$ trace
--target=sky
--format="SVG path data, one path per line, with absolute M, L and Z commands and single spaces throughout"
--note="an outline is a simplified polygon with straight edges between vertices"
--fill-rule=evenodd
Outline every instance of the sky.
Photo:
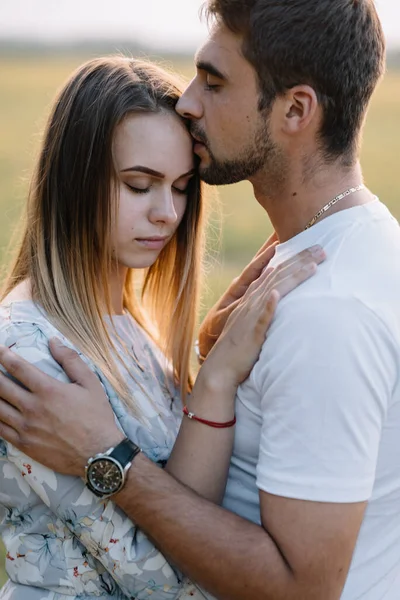
M 102 38 L 127 40 L 159 48 L 182 50 L 194 50 L 207 33 L 206 25 L 200 22 L 198 14 L 203 0 L 0 0 L 0 38 L 37 39 L 50 42 L 60 40 L 84 40 Z M 400 0 L 375 0 L 381 18 L 389 46 L 400 48 Z

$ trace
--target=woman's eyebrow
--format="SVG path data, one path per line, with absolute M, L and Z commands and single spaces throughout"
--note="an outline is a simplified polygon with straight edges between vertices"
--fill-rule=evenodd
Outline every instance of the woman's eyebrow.
M 162 173 L 144 166 L 138 165 L 130 167 L 123 169 L 119 172 L 124 172 L 135 171 L 147 174 L 162 179 L 166 176 Z
M 141 165 L 136 165 L 133 167 L 129 167 L 126 169 L 121 169 L 120 173 L 126 173 L 129 171 L 137 171 L 140 173 L 146 173 L 146 175 L 151 175 L 160 179 L 165 179 L 165 175 L 159 171 L 155 171 L 154 169 L 150 169 L 149 167 L 145 167 Z M 191 169 L 187 173 L 183 173 L 183 175 L 179 175 L 176 179 L 181 179 L 184 177 L 189 177 L 189 175 L 194 175 L 196 169 Z
M 144 166 L 138 165 L 130 167 L 129 167 L 120 171 L 121 173 L 126 172 L 134 171 L 143 173 L 162 179 L 166 178 L 164 177 L 166 176 L 162 173 Z M 179 179 L 193 175 L 195 173 L 195 169 L 191 169 L 191 170 L 179 176 L 177 179 Z

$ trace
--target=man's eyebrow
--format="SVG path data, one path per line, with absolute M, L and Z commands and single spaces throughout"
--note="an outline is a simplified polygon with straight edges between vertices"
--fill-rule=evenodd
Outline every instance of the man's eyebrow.
M 227 79 L 226 75 L 225 75 L 220 71 L 211 63 L 207 61 L 200 59 L 196 61 L 196 69 L 204 71 L 222 80 L 226 81 Z

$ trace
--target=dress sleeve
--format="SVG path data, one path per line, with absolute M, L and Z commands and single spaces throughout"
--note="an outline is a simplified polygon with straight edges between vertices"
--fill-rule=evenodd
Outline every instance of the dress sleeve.
M 152 543 L 112 501 L 99 499 L 87 489 L 82 479 L 59 474 L 34 461 L 11 445 L 7 444 L 7 458 L 22 473 L 24 480 L 46 505 L 68 528 L 97 560 L 103 565 L 126 595 L 139 600 L 150 597 L 154 600 L 171 600 L 186 597 L 182 592 L 182 576 L 165 558 Z M 9 346 L 18 354 L 43 371 L 60 381 L 69 382 L 68 378 L 51 355 L 48 346 L 48 338 L 37 325 L 24 323 L 14 327 L 7 340 L 2 332 L 1 341 Z

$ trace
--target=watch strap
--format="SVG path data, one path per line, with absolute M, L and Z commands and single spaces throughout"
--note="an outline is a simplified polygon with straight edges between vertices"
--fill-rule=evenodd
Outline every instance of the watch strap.
M 126 438 L 115 447 L 109 456 L 113 458 L 119 462 L 123 468 L 130 462 L 131 462 L 136 455 L 141 451 L 140 447 L 130 440 Z

